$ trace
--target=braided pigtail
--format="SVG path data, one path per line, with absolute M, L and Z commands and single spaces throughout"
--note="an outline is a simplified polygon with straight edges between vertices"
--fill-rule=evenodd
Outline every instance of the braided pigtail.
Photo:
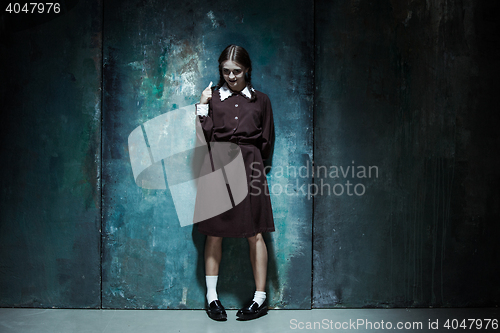
M 251 96 L 250 101 L 252 102 L 256 100 L 257 98 L 251 82 L 251 73 L 252 69 L 250 68 L 248 72 L 246 74 L 246 80 L 247 86 L 251 94 Z
M 219 81 L 217 85 L 212 88 L 215 90 L 220 88 L 224 85 L 225 81 L 225 80 L 222 73 L 222 64 L 220 64 L 219 67 L 219 72 L 220 76 Z

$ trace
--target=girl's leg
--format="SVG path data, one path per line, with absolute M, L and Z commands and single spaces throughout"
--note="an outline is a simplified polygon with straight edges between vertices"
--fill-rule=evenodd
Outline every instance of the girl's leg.
M 256 291 L 264 292 L 266 283 L 267 267 L 268 257 L 267 248 L 263 237 L 261 233 L 259 233 L 252 237 L 247 238 L 249 243 L 250 251 L 250 258 L 252 266 L 256 288 Z
M 206 298 L 209 305 L 213 301 L 218 299 L 217 289 L 216 291 L 217 284 L 219 267 L 221 259 L 222 251 L 222 237 L 207 236 L 205 246 L 205 250 L 204 254 L 205 260 L 205 268 L 207 291 Z
M 267 313 L 266 293 L 265 290 L 267 270 L 267 263 L 268 259 L 267 248 L 263 237 L 261 233 L 259 233 L 252 237 L 248 237 L 250 252 L 250 259 L 252 266 L 256 289 L 252 302 L 240 309 L 237 313 L 238 317 L 243 320 L 248 320 L 257 318 Z
M 222 253 L 222 237 L 207 236 L 205 246 L 204 256 L 205 260 L 205 267 L 207 290 L 207 295 L 206 293 L 208 307 L 207 312 L 208 316 L 213 320 L 222 321 L 227 319 L 227 315 L 224 308 L 218 299 L 218 296 L 216 290 L 219 269 Z
M 205 246 L 204 256 L 205 260 L 205 274 L 208 276 L 217 276 L 218 274 L 222 253 L 222 241 L 223 237 L 207 236 Z

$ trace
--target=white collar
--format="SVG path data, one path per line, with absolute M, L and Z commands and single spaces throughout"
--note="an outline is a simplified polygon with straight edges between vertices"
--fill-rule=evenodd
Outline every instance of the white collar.
M 227 83 L 223 83 L 225 84 L 219 89 L 219 93 L 221 101 L 223 101 L 234 94 L 236 93 L 232 91 L 228 88 Z M 251 99 L 251 94 L 250 90 L 247 85 L 241 92 L 241 94 L 242 94 L 249 99 Z M 256 91 L 252 88 L 251 89 L 252 91 Z

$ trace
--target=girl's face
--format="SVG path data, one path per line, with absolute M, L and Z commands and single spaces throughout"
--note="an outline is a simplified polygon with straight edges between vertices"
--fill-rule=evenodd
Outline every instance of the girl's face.
M 245 75 L 249 70 L 242 66 L 237 63 L 230 60 L 228 60 L 222 63 L 222 73 L 225 80 L 231 90 L 238 92 L 244 89 L 246 85 Z

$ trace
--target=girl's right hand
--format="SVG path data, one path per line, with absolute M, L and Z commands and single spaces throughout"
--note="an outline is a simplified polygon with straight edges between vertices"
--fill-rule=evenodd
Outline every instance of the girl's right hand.
M 209 85 L 202 93 L 200 100 L 200 104 L 207 104 L 208 102 L 212 97 L 212 90 L 211 88 L 212 84 L 212 80 Z

